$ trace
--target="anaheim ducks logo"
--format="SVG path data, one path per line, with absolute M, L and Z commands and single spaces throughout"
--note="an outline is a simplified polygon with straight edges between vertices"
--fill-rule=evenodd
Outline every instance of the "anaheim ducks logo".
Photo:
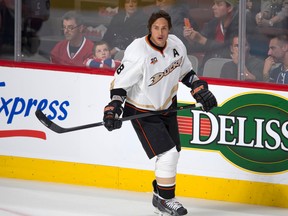
M 148 86 L 152 86 L 159 82 L 160 80 L 171 73 L 178 67 L 181 65 L 183 57 L 181 57 L 181 58 L 175 61 L 164 70 L 164 72 L 161 72 L 157 73 L 150 78 L 151 82 L 152 83 Z

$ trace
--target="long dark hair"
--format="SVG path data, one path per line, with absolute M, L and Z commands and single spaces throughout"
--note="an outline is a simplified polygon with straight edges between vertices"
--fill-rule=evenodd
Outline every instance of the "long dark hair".
M 163 10 L 159 10 L 159 11 L 152 13 L 152 14 L 149 19 L 147 27 L 148 27 L 149 33 L 151 33 L 151 28 L 153 24 L 157 19 L 162 18 L 166 19 L 168 23 L 169 31 L 172 27 L 172 24 L 170 15 L 165 11 Z

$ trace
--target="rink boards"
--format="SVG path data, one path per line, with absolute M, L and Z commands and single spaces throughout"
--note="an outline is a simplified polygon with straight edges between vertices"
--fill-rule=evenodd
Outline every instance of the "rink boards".
M 41 109 L 55 122 L 63 127 L 70 127 L 102 121 L 104 107 L 109 101 L 109 89 L 113 76 L 88 73 L 49 70 L 15 67 L 1 66 L 0 87 L 0 176 L 5 177 L 95 186 L 136 191 L 151 191 L 151 182 L 154 178 L 154 161 L 147 158 L 129 122 L 125 122 L 120 130 L 109 132 L 102 126 L 63 134 L 58 134 L 48 129 L 38 121 L 34 114 L 37 109 Z M 178 112 L 179 131 L 181 136 L 182 150 L 178 168 L 177 185 L 177 195 L 182 196 L 282 207 L 288 208 L 288 161 L 288 113 L 287 108 L 288 88 L 271 85 L 227 82 L 208 79 L 210 89 L 216 96 L 219 106 L 209 113 L 205 113 L 198 109 Z M 194 103 L 188 88 L 179 83 L 178 105 Z

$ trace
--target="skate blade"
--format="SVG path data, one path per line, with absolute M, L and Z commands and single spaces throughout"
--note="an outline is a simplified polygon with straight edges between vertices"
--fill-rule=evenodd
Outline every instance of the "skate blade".
M 171 216 L 171 214 L 170 214 L 166 212 L 161 212 L 159 209 L 158 211 L 158 215 L 161 216 Z M 174 213 L 173 215 L 174 216 Z
M 159 212 L 159 214 L 157 215 L 162 216 L 171 216 L 171 214 L 164 212 Z
M 156 206 L 154 209 L 154 213 L 157 215 L 159 215 L 160 212 L 158 208 Z

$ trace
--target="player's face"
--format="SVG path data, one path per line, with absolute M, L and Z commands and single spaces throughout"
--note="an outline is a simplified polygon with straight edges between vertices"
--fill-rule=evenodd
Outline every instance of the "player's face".
M 104 60 L 108 58 L 110 58 L 110 52 L 107 45 L 105 44 L 100 45 L 96 46 L 95 51 L 95 57 L 100 59 Z
M 214 17 L 219 18 L 227 17 L 226 16 L 227 14 L 231 12 L 233 8 L 231 6 L 227 6 L 226 2 L 225 1 L 221 1 L 218 0 L 214 1 L 214 6 L 213 4 L 212 8 L 214 15 Z
M 284 60 L 285 53 L 288 52 L 288 46 L 287 44 L 283 44 L 275 38 L 274 38 L 270 40 L 269 47 L 268 55 L 271 56 L 276 63 L 282 63 Z
M 79 34 L 81 34 L 82 29 L 81 25 L 77 25 L 76 20 L 74 19 L 70 19 L 66 20 L 63 20 L 63 31 L 64 35 L 67 40 L 72 40 L 79 36 Z
M 166 44 L 166 43 L 168 36 L 169 32 L 169 28 L 168 21 L 164 18 L 159 18 L 152 24 L 151 29 L 151 41 L 156 45 L 160 47 L 164 47 Z

